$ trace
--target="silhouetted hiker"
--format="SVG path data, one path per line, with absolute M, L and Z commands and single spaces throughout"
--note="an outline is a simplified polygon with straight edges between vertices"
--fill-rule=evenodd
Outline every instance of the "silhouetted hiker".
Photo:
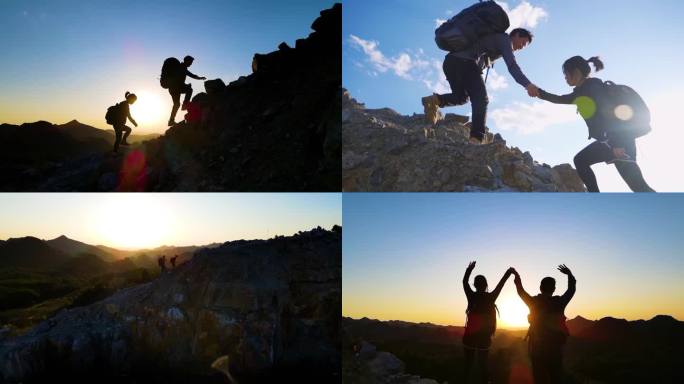
M 589 192 L 600 192 L 591 165 L 602 162 L 613 163 L 623 179 L 633 192 L 655 192 L 646 182 L 636 161 L 636 138 L 644 135 L 650 131 L 650 114 L 646 105 L 637 93 L 627 87 L 589 77 L 591 70 L 589 63 L 593 63 L 596 73 L 604 68 L 603 62 L 596 56 L 586 60 L 580 56 L 574 56 L 563 64 L 563 71 L 567 84 L 574 88 L 572 93 L 560 97 L 540 89 L 539 98 L 558 104 L 576 104 L 579 114 L 584 118 L 589 130 L 589 138 L 596 140 L 577 154 L 573 160 L 578 173 Z
M 193 91 L 191 85 L 185 83 L 186 75 L 197 80 L 206 80 L 206 78 L 198 76 L 190 72 L 188 69 L 192 64 L 195 58 L 186 55 L 182 63 L 177 58 L 168 58 L 164 61 L 160 81 L 162 87 L 168 89 L 173 101 L 173 105 L 168 125 L 171 126 L 175 124 L 175 120 L 176 114 L 180 106 L 180 94 L 185 94 L 182 110 L 186 109 L 187 104 L 191 99 Z
M 167 272 L 166 271 L 166 258 L 164 254 L 163 256 L 159 257 L 158 260 L 158 264 L 160 267 L 161 273 Z
M 170 261 L 172 268 L 175 268 L 177 257 L 178 259 L 178 255 L 176 255 L 172 257 L 171 256 Z
M 439 108 L 443 107 L 464 105 L 470 100 L 472 107 L 472 122 L 470 136 L 470 143 L 475 144 L 481 143 L 485 136 L 485 127 L 487 108 L 489 102 L 485 82 L 482 78 L 482 72 L 485 67 L 491 67 L 494 61 L 503 57 L 509 72 L 518 84 L 526 88 L 530 96 L 538 96 L 538 88 L 528 80 L 518 65 L 513 52 L 523 49 L 532 42 L 533 36 L 530 31 L 522 28 L 513 29 L 509 34 L 505 33 L 510 24 L 507 14 L 495 1 L 485 1 L 468 8 L 441 25 L 435 32 L 437 46 L 450 53 L 446 55 L 443 65 L 443 70 L 451 89 L 451 94 L 436 94 L 422 98 L 426 119 L 434 125 L 440 118 Z M 488 17 L 481 17 L 484 13 Z
M 562 382 L 562 370 L 563 348 L 568 336 L 568 331 L 565 321 L 564 309 L 572 298 L 576 289 L 576 280 L 569 268 L 561 264 L 557 269 L 568 276 L 568 288 L 562 296 L 553 296 L 555 289 L 555 279 L 548 277 L 543 278 L 540 285 L 541 294 L 532 297 L 523 288 L 520 276 L 517 271 L 513 271 L 515 276 L 514 280 L 518 294 L 528 307 L 530 311 L 528 318 L 530 325 L 528 333 L 528 352 L 531 360 L 535 384 L 557 384 Z
M 472 261 L 467 268 L 463 280 L 463 286 L 468 302 L 467 311 L 467 319 L 463 339 L 465 362 L 464 383 L 468 381 L 474 363 L 475 353 L 477 356 L 476 383 L 488 383 L 487 363 L 489 349 L 491 345 L 491 339 L 496 329 L 496 308 L 495 303 L 506 281 L 514 270 L 509 268 L 491 293 L 487 291 L 488 284 L 485 276 L 477 275 L 474 279 L 475 292 L 469 286 L 469 279 L 476 262 Z
M 107 123 L 113 126 L 115 133 L 114 153 L 118 153 L 119 145 L 128 146 L 127 137 L 131 134 L 132 129 L 124 124 L 128 118 L 137 128 L 137 122 L 131 117 L 129 105 L 133 104 L 137 100 L 137 96 L 127 91 L 125 94 L 125 100 L 115 105 L 108 108 L 105 118 Z

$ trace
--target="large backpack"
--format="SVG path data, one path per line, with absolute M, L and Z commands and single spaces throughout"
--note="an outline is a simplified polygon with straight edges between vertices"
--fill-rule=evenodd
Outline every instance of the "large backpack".
M 532 342 L 555 345 L 561 345 L 565 343 L 569 334 L 567 326 L 565 322 L 566 318 L 563 312 L 563 307 L 560 303 L 557 297 L 547 297 L 539 295 L 534 298 L 534 303 L 530 308 L 530 312 L 528 316 L 528 321 L 530 325 L 528 335 Z
M 125 121 L 125 116 L 122 120 L 122 112 L 121 103 L 114 104 L 116 105 L 108 107 L 105 117 L 106 123 L 109 124 L 114 125 Z
M 485 334 L 490 336 L 493 335 L 496 329 L 496 319 L 497 309 L 489 294 L 483 294 L 475 293 L 469 300 L 469 304 L 466 312 L 467 316 L 466 323 L 466 332 L 472 334 Z
M 440 49 L 450 52 L 456 52 L 464 50 L 471 46 L 484 36 L 499 33 L 505 33 L 510 26 L 510 22 L 505 10 L 494 1 L 479 1 L 481 2 L 465 9 L 437 28 L 435 32 L 435 41 Z
M 179 60 L 173 57 L 165 59 L 162 68 L 160 80 L 160 84 L 163 88 L 167 89 L 174 84 L 174 82 L 178 79 L 181 68 L 181 64 Z
M 636 138 L 646 135 L 651 131 L 651 118 L 650 111 L 645 102 L 637 92 L 629 86 L 616 84 L 611 81 L 606 81 L 604 84 L 605 93 L 607 105 L 604 112 L 610 120 L 616 122 L 619 129 L 629 131 L 632 136 Z

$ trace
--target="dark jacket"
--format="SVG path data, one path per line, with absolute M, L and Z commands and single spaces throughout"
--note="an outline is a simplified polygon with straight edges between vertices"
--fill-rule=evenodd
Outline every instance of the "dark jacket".
M 549 93 L 540 88 L 539 98 L 556 104 L 573 104 L 577 105 L 578 112 L 584 119 L 587 125 L 589 139 L 595 139 L 599 141 L 607 141 L 613 147 L 625 147 L 626 144 L 634 140 L 634 137 L 620 127 L 611 116 L 611 111 L 606 110 L 611 104 L 607 98 L 603 81 L 597 78 L 588 78 L 579 86 L 575 87 L 572 93 L 561 96 Z
M 512 49 L 512 44 L 510 36 L 504 33 L 483 36 L 478 42 L 464 51 L 448 53 L 452 56 L 465 59 L 474 60 L 481 70 L 487 66 L 489 60 L 492 62 L 502 57 L 506 64 L 509 72 L 516 82 L 525 88 L 531 83 L 523 73 L 516 61 L 514 53 Z

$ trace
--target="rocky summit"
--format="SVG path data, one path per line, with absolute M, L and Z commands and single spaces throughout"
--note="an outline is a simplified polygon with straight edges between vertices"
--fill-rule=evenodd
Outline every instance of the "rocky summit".
M 228 242 L 217 248 L 205 248 L 195 253 L 192 260 L 148 283 L 124 289 L 103 300 L 88 306 L 64 310 L 20 336 L 13 338 L 0 335 L 0 382 L 19 383 L 53 381 L 59 378 L 113 382 L 224 382 L 231 380 L 242 383 L 268 380 L 273 377 L 332 382 L 339 379 L 341 340 L 341 227 L 336 226 L 330 231 L 319 228 L 292 236 L 261 240 Z
M 488 133 L 484 145 L 473 145 L 468 143 L 469 134 L 468 117 L 448 114 L 434 126 L 426 122 L 424 115 L 404 116 L 390 109 L 368 109 L 351 97 L 348 91 L 342 90 L 342 143 L 343 191 L 387 191 L 518 191 L 541 192 L 574 192 L 585 191 L 585 187 L 574 169 L 568 164 L 553 166 L 536 162 L 529 153 L 514 147 L 508 147 L 501 135 Z

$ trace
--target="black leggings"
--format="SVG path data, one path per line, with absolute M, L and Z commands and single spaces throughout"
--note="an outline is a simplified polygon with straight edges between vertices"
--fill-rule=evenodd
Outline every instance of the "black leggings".
M 489 349 L 474 349 L 464 345 L 465 368 L 464 377 L 464 383 L 468 383 L 470 374 L 474 364 L 476 367 L 476 383 L 488 383 L 488 357 Z M 475 356 L 477 353 L 477 361 L 475 361 Z
M 116 136 L 114 146 L 114 152 L 118 152 L 119 146 L 122 141 L 126 142 L 127 137 L 131 134 L 132 130 L 131 128 L 123 124 L 119 124 L 121 125 L 115 125 L 114 128 Z
M 472 106 L 472 124 L 470 136 L 481 140 L 484 138 L 487 109 L 489 101 L 481 70 L 473 60 L 462 59 L 447 55 L 443 64 L 443 69 L 451 88 L 452 93 L 438 96 L 440 100 L 440 107 L 465 105 L 470 99 Z
M 574 163 L 580 177 L 587 188 L 588 192 L 600 192 L 595 175 L 590 166 L 602 162 L 614 160 L 614 156 L 611 147 L 607 144 L 597 141 L 595 141 L 577 154 L 574 158 Z M 615 161 L 614 165 L 623 179 L 633 192 L 655 192 L 646 182 L 636 161 L 636 145 L 633 141 L 625 146 L 626 153 L 629 155 L 632 161 Z
M 183 84 L 182 86 L 171 88 L 169 88 L 169 93 L 171 94 L 173 102 L 172 111 L 170 116 L 170 120 L 174 120 L 177 112 L 180 106 L 180 96 L 182 93 L 185 94 L 183 103 L 189 102 L 193 94 L 193 90 L 190 84 Z

